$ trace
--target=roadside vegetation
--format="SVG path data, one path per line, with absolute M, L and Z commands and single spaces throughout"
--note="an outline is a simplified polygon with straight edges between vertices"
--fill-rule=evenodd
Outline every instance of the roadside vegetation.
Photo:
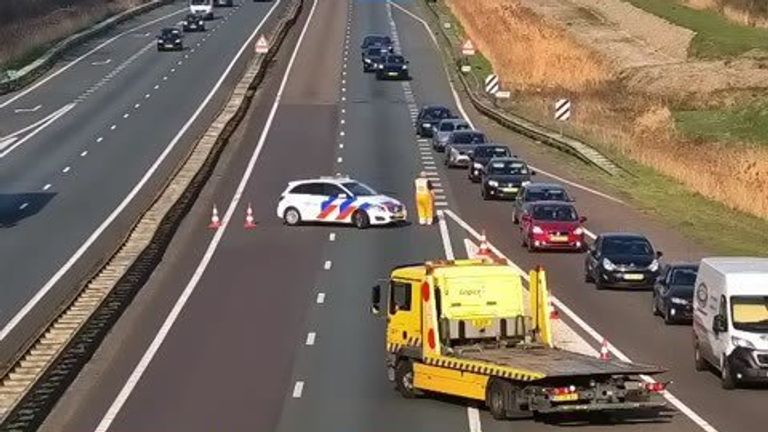
M 58 0 L 18 0 L 18 1 L 0 1 L 0 41 L 0 71 L 18 69 L 35 59 L 58 41 L 112 15 L 148 1 L 149 0 L 69 0 L 65 2 Z
M 522 5 L 522 0 L 447 0 L 447 7 L 437 6 L 446 20 L 457 18 L 461 25 L 455 25 L 456 31 L 465 31 L 488 59 L 513 97 L 501 107 L 554 129 L 564 127 L 565 132 L 591 143 L 632 171 L 635 176 L 626 178 L 600 177 L 600 181 L 607 182 L 640 207 L 661 217 L 716 251 L 724 253 L 764 254 L 764 244 L 768 239 L 768 159 L 768 147 L 756 144 L 766 140 L 768 113 L 768 105 L 761 103 L 762 89 L 716 94 L 715 102 L 699 94 L 679 92 L 648 91 L 650 81 L 629 82 L 626 74 L 617 72 L 609 60 L 569 34 L 561 23 L 543 18 Z M 574 119 L 565 126 L 551 119 L 554 100 L 568 96 L 574 103 Z M 680 86 L 696 87 L 690 77 L 683 73 Z M 694 71 L 707 71 L 699 63 Z M 722 19 L 727 26 L 736 24 Z M 585 168 L 582 175 L 591 176 Z M 728 232 L 727 236 L 713 235 Z

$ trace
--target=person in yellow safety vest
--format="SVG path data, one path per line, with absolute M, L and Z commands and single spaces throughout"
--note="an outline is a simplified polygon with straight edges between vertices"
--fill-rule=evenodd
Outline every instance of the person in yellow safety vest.
M 434 205 L 434 194 L 432 184 L 426 177 L 426 173 L 422 171 L 419 176 L 415 180 L 415 189 L 416 201 L 419 219 L 419 223 L 422 225 L 430 225 L 433 223 Z

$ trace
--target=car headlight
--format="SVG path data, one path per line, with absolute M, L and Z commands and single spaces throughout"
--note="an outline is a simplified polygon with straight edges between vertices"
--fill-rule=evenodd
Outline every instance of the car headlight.
M 478 170 L 483 168 L 483 165 L 479 163 L 474 162 L 473 164 L 473 168 L 478 169 Z
M 582 235 L 584 231 L 583 230 L 581 227 L 578 227 L 573 230 L 573 234 L 578 236 Z
M 526 186 L 532 182 L 528 181 L 524 181 L 521 184 L 522 186 Z
M 367 63 L 371 63 L 371 59 L 367 58 L 364 58 L 364 62 Z
M 658 260 L 654 259 L 650 265 L 648 266 L 648 270 L 649 270 L 653 272 L 657 271 L 659 267 L 659 264 Z
M 177 39 L 176 38 L 175 43 L 180 43 L 181 41 L 181 39 Z
M 488 181 L 488 185 L 492 187 L 498 187 L 499 185 L 498 181 L 493 180 L 489 180 L 491 181 Z
M 673 297 L 671 299 L 670 297 L 670 302 L 674 304 L 681 305 L 687 305 L 688 303 L 689 302 L 685 299 Z
M 402 70 L 407 70 L 408 68 L 408 66 L 407 65 L 403 65 L 402 68 Z
M 422 123 L 422 127 L 426 128 L 430 128 L 431 126 L 431 124 L 429 123 Z
M 538 226 L 533 226 L 532 231 L 535 234 L 544 234 L 544 232 L 542 228 Z
M 751 349 L 755 349 L 755 347 L 749 340 L 743 339 L 732 335 L 731 340 L 733 345 L 739 347 Z
M 616 267 L 608 258 L 604 258 L 602 261 L 602 264 L 605 270 L 612 271 L 616 269 Z

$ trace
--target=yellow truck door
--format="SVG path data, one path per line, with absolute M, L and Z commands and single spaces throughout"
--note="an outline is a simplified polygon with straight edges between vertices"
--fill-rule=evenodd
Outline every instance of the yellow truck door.
M 388 348 L 396 350 L 403 346 L 421 346 L 421 309 L 420 294 L 418 290 L 420 283 L 411 280 L 393 279 L 390 284 L 388 303 L 388 331 L 387 338 Z

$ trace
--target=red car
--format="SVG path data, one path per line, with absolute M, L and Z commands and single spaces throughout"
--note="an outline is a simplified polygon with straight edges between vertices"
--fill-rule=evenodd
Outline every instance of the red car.
M 579 216 L 574 206 L 568 202 L 550 201 L 538 201 L 527 206 L 521 218 L 522 245 L 530 251 L 549 249 L 580 251 L 584 251 L 586 247 L 582 223 L 586 221 L 586 217 Z

